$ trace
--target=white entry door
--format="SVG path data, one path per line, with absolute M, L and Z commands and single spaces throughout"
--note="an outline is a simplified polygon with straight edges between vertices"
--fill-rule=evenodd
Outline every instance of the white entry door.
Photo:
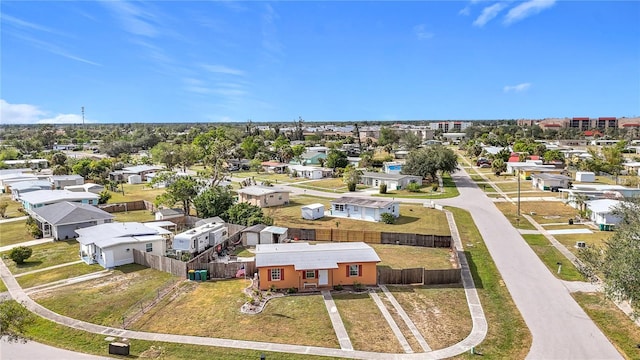
M 328 270 L 319 270 L 318 273 L 318 284 L 319 286 L 328 285 Z

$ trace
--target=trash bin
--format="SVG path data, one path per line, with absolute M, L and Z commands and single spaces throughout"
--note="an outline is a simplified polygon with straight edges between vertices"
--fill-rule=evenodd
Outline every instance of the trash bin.
M 205 270 L 201 270 L 201 279 L 202 281 L 206 281 L 207 280 L 207 276 L 208 272 L 205 268 Z
M 574 220 L 573 219 L 569 219 L 568 222 L 569 225 L 573 225 L 574 224 Z
M 196 271 L 195 272 L 195 281 L 200 281 L 201 279 L 201 275 L 199 270 L 198 270 Z
M 604 231 L 604 224 L 599 224 L 599 227 L 600 231 Z
M 128 356 L 130 352 L 130 345 L 124 343 L 114 342 L 109 344 L 109 354 Z
M 195 280 L 195 271 L 193 270 L 189 270 L 188 273 L 188 279 L 191 280 Z

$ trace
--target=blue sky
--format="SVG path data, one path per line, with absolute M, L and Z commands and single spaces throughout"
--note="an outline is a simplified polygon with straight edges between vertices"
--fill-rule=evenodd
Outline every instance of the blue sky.
M 498 119 L 591 116 L 640 116 L 640 1 L 471 1 L 374 1 L 287 1 L 283 2 L 179 1 L 126 2 L 122 1 L 1 1 L 1 75 L 0 102 L 2 123 L 80 122 L 80 108 L 84 105 L 87 123 L 153 122 L 290 121 L 301 116 L 307 121 L 399 120 L 426 119 Z

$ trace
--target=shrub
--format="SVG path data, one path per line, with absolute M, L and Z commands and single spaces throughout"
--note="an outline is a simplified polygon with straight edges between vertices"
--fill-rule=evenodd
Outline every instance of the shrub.
M 382 194 L 386 194 L 387 192 L 387 185 L 385 184 L 380 184 L 379 189 L 379 193 Z
M 44 235 L 43 234 L 36 221 L 31 217 L 29 217 L 26 222 L 26 228 L 29 233 L 36 238 L 40 238 Z
M 110 192 L 106 190 L 103 190 L 99 195 L 99 201 L 98 199 L 99 204 L 105 204 L 110 200 L 112 196 Z
M 23 246 L 19 246 L 11 250 L 9 257 L 17 264 L 23 264 L 25 260 L 29 258 L 32 254 L 32 249 L 28 247 Z
M 388 213 L 382 213 L 380 217 L 382 222 L 386 224 L 394 224 L 395 222 L 395 218 L 392 214 Z
M 269 289 L 269 291 L 274 292 L 275 292 L 277 288 L 276 287 L 274 284 L 272 284 Z
M 410 192 L 420 192 L 421 190 L 421 185 L 417 183 L 411 183 L 407 185 L 407 190 Z
M 365 290 L 365 286 L 361 283 L 357 281 L 354 281 L 353 286 L 354 290 L 358 292 Z
M 347 183 L 348 190 L 349 192 L 353 192 L 356 191 L 356 184 L 354 183 L 349 183 L 348 185 Z
M 432 187 L 432 191 L 434 191 L 434 192 L 438 190 L 438 188 L 439 188 L 437 184 L 433 184 Z
M 336 284 L 338 285 L 334 285 L 333 288 L 334 290 L 339 291 L 343 290 L 343 286 L 340 284 Z
M 288 288 L 287 291 L 288 294 L 293 294 L 298 292 L 298 289 L 294 287 L 290 287 L 292 288 Z

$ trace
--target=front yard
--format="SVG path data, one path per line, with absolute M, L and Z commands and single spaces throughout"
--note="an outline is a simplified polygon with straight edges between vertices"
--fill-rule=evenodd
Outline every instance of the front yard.
M 6 265 L 13 274 L 17 274 L 53 266 L 79 260 L 79 243 L 74 239 L 69 240 L 58 241 L 32 246 L 32 256 L 27 259 L 23 264 L 19 265 L 9 259 L 4 260 Z M 4 252 L 0 255 L 8 257 L 9 252 Z
M 19 243 L 35 239 L 27 230 L 26 227 L 26 220 L 20 220 L 18 221 L 13 221 L 2 223 L 0 223 L 0 246 L 5 246 Z
M 453 254 L 449 248 L 432 248 L 413 246 L 378 244 L 368 244 L 373 247 L 382 261 L 378 265 L 399 269 L 404 268 L 418 268 L 418 267 L 430 269 L 446 269 L 454 267 Z
M 131 327 L 137 330 L 167 333 L 246 340 L 261 341 L 338 348 L 338 342 L 332 327 L 322 296 L 318 295 L 281 297 L 270 300 L 264 311 L 256 315 L 248 315 L 240 312 L 240 306 L 248 300 L 241 290 L 249 285 L 248 281 L 239 279 L 211 282 L 193 283 L 186 287 L 184 292 L 173 298 L 159 304 Z
M 139 200 L 145 200 L 153 203 L 158 195 L 164 194 L 165 189 L 161 188 L 152 188 L 147 184 L 142 184 L 120 184 L 115 192 L 113 191 L 109 191 L 112 196 L 108 202 L 109 204 L 134 201 Z

